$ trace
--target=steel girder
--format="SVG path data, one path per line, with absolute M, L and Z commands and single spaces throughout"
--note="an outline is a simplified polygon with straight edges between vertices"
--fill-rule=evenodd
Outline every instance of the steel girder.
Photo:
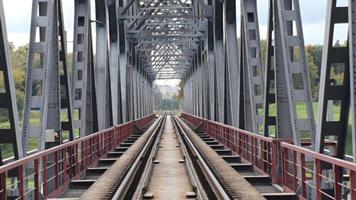
M 300 13 L 299 0 L 275 1 L 271 0 L 270 5 L 268 39 L 267 56 L 265 96 L 265 135 L 269 136 L 274 135 L 279 138 L 287 138 L 292 139 L 296 145 L 301 145 L 301 137 L 311 138 L 313 146 L 315 143 L 315 127 L 314 116 L 312 108 L 312 103 L 309 76 L 306 61 L 303 36 Z M 270 109 L 273 104 L 276 104 L 277 110 L 276 116 L 273 116 Z M 302 110 L 307 110 L 306 115 L 303 115 Z M 271 36 L 274 32 L 274 37 Z M 272 43 L 272 38 L 275 39 Z
M 94 67 L 93 56 L 92 41 L 90 21 L 91 20 L 90 9 L 91 8 L 89 0 L 84 1 L 80 0 L 76 0 L 74 4 L 75 17 L 74 28 L 73 61 L 72 90 L 74 118 L 74 130 L 81 138 L 89 134 L 96 132 L 98 129 L 97 115 L 96 100 L 94 78 Z
M 160 0 L 162 1 L 140 1 L 138 6 L 131 5 L 135 13 L 126 12 L 125 16 L 121 16 L 121 20 L 126 20 L 128 24 L 128 29 L 127 33 L 129 42 L 136 44 L 134 51 L 139 53 L 138 59 L 144 59 L 144 70 L 148 72 L 153 78 L 181 78 L 187 73 L 180 70 L 181 67 L 187 69 L 188 67 L 184 62 L 165 61 L 164 56 L 166 54 L 181 56 L 188 53 L 186 50 L 190 51 L 198 48 L 195 42 L 199 42 L 199 38 L 204 37 L 202 26 L 200 26 L 200 20 L 193 17 L 197 15 L 193 7 L 190 3 L 185 3 L 178 1 Z M 177 75 L 171 76 L 170 72 L 167 68 L 180 71 Z M 151 56 L 155 56 L 160 62 L 155 62 L 151 60 Z M 191 64 L 192 60 L 189 61 Z
M 216 120 L 216 105 L 215 103 L 216 99 L 215 92 L 216 88 L 215 75 L 215 57 L 214 50 L 215 52 L 214 33 L 214 20 L 213 18 L 209 18 L 207 22 L 207 58 L 206 56 L 208 71 L 208 81 L 209 79 L 208 85 L 209 105 L 209 118 L 207 119 Z M 208 6 L 212 7 L 212 1 L 208 1 Z
M 227 93 L 225 96 L 227 97 L 226 103 L 227 103 L 226 107 L 227 123 L 235 127 L 239 127 L 239 97 L 241 93 L 240 88 L 239 74 L 240 74 L 238 43 L 237 39 L 236 6 L 236 1 L 225 1 L 226 23 L 226 33 L 225 31 L 226 37 L 226 65 L 227 71 L 226 75 Z
M 59 23 L 58 22 L 59 40 L 59 63 L 60 69 L 59 67 L 60 73 L 60 98 L 61 118 L 64 113 L 66 120 L 61 120 L 61 133 L 66 132 L 68 135 L 68 140 L 70 141 L 74 140 L 73 117 L 73 111 L 72 98 L 69 75 L 69 72 L 67 64 L 67 44 L 66 33 L 64 23 L 63 8 L 61 0 L 57 0 Z
M 258 20 L 257 5 L 255 0 L 242 0 L 241 3 L 241 32 L 242 30 L 241 36 L 242 66 L 243 76 L 244 78 L 239 81 L 243 81 L 243 89 L 244 101 L 240 103 L 245 107 L 244 112 L 240 112 L 240 116 L 244 114 L 244 123 L 243 127 L 247 130 L 252 132 L 257 133 L 261 132 L 263 127 L 263 88 L 263 70 L 261 57 L 261 53 L 259 29 Z
M 119 15 L 118 29 L 119 41 L 119 55 L 120 81 L 121 93 L 122 115 L 122 122 L 127 122 L 129 119 L 128 109 L 128 105 L 129 101 L 128 100 L 127 83 L 128 79 L 127 66 L 127 58 L 128 46 L 126 36 L 125 37 L 127 30 L 127 21 L 121 20 Z M 123 9 L 126 5 L 126 1 L 124 0 L 120 0 L 118 1 L 119 11 Z
M 352 127 L 352 137 L 353 161 L 356 162 L 356 108 L 356 78 L 355 80 L 356 74 L 356 37 L 355 39 L 356 33 L 356 27 L 354 22 L 356 22 L 356 3 L 353 1 L 349 1 L 348 15 L 349 23 L 349 44 L 350 66 L 350 99 Z
M 112 115 L 113 125 L 116 125 L 122 123 L 122 102 L 120 82 L 120 73 L 119 50 L 119 44 L 118 15 L 117 11 L 118 7 L 117 1 L 108 1 L 108 9 L 109 31 L 109 41 L 110 55 L 109 57 L 110 75 L 111 100 L 112 104 Z
M 215 92 L 215 108 L 216 114 L 215 112 L 216 119 L 214 120 L 224 123 L 226 122 L 225 107 L 225 84 L 226 86 L 225 79 L 225 50 L 224 46 L 225 42 L 225 34 L 224 36 L 225 31 L 224 8 L 224 3 L 217 0 L 213 0 L 214 10 L 214 43 L 215 50 L 214 48 L 215 58 L 215 85 L 216 83 Z
M 33 0 L 33 4 L 30 39 L 26 86 L 25 105 L 23 128 L 23 153 L 26 155 L 31 138 L 35 138 L 32 142 L 37 141 L 37 150 L 43 150 L 46 146 L 48 140 L 47 147 L 61 142 L 62 138 L 61 132 L 63 119 L 61 119 L 61 108 L 66 107 L 67 112 L 67 116 L 71 114 L 69 88 L 67 76 L 67 69 L 64 69 L 64 74 L 60 75 L 60 62 L 63 69 L 67 66 L 65 63 L 65 41 L 62 15 L 61 4 L 59 0 Z M 64 125 L 64 129 L 71 129 L 71 121 L 66 120 L 68 125 Z M 72 130 L 69 130 L 69 134 L 73 133 Z M 72 120 L 71 115 L 67 119 Z M 57 41 L 60 36 L 61 42 Z M 57 138 L 55 132 L 59 133 Z M 59 49 L 61 43 L 61 53 Z M 61 92 L 62 87 L 65 91 Z M 73 136 L 68 137 L 73 139 Z
M 336 0 L 328 1 L 326 21 L 326 28 L 323 53 L 321 73 L 320 77 L 319 108 L 319 119 L 316 136 L 316 143 L 315 150 L 321 153 L 324 153 L 325 143 L 329 140 L 337 142 L 336 151 L 329 152 L 330 155 L 343 159 L 345 156 L 346 144 L 349 121 L 349 117 L 350 105 L 351 105 L 352 116 L 353 150 L 353 157 L 355 158 L 355 113 L 355 52 L 355 25 L 353 24 L 355 21 L 355 9 L 356 5 L 354 1 L 349 1 L 348 6 L 338 8 Z M 343 46 L 335 46 L 334 42 L 334 31 L 338 24 L 347 24 L 349 29 L 348 42 Z M 340 71 L 342 74 L 341 80 L 336 80 L 332 74 L 336 71 Z M 337 116 L 334 115 L 336 111 Z
M 98 129 L 102 130 L 112 126 L 112 113 L 110 75 L 109 59 L 108 38 L 108 12 L 107 1 L 97 0 L 95 1 L 96 17 L 96 38 L 97 36 L 96 47 L 95 71 L 94 75 L 95 79 L 97 106 L 98 122 Z
M 4 1 L 0 0 L 0 36 L 1 40 L 0 45 L 0 58 L 2 65 L 0 65 L 0 105 L 0 114 L 1 118 L 7 120 L 7 126 L 0 128 L 0 165 L 4 165 L 3 159 L 5 158 L 2 152 L 2 148 L 7 147 L 10 145 L 12 149 L 12 154 L 16 160 L 22 157 L 23 154 L 21 142 L 21 137 L 19 125 L 18 115 L 18 111 L 16 99 L 16 94 L 13 77 L 11 59 L 9 52 L 5 17 L 4 12 L 3 2 Z

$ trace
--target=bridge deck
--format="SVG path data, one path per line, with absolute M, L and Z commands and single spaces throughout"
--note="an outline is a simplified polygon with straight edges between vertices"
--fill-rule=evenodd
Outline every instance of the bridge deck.
M 186 172 L 179 161 L 191 153 L 181 153 L 177 147 L 178 143 L 173 130 L 172 121 L 179 133 L 178 141 L 186 146 L 190 142 L 198 151 L 200 156 L 190 156 L 189 161 L 202 158 L 226 191 L 237 188 L 239 198 L 246 199 L 262 196 L 270 200 L 295 199 L 299 196 L 305 199 L 312 190 L 322 199 L 342 189 L 342 195 L 350 198 L 356 195 L 356 165 L 350 162 L 336 159 L 329 156 L 319 154 L 305 148 L 296 146 L 285 142 L 251 133 L 222 124 L 186 114 L 184 113 L 181 119 L 168 117 L 164 129 L 162 137 L 157 131 L 161 129 L 163 122 L 149 128 L 152 133 L 149 142 L 143 141 L 144 135 L 135 135 L 134 127 L 144 128 L 155 116 L 149 116 L 138 121 L 125 124 L 105 130 L 83 138 L 27 157 L 4 166 L 0 167 L 0 199 L 13 198 L 21 199 L 78 198 L 92 186 L 101 180 L 109 181 L 118 185 L 125 178 L 136 160 L 144 164 L 135 171 L 142 172 L 147 167 L 146 163 L 153 163 L 142 160 L 149 154 L 154 155 L 154 159 L 160 161 L 153 168 L 148 186 L 145 191 L 152 192 L 155 199 L 168 199 L 165 197 L 180 199 L 186 198 L 187 192 L 195 192 L 193 185 L 191 181 L 191 174 Z M 335 176 L 328 179 L 334 181 L 337 186 L 332 192 L 321 189 L 321 183 L 327 179 L 320 173 L 322 167 L 321 163 L 326 163 L 331 166 L 335 173 L 342 168 L 344 173 L 342 181 Z M 115 181 L 111 175 L 107 180 L 100 175 L 106 174 L 112 164 L 117 168 L 109 171 L 114 172 L 126 165 L 120 179 Z M 158 141 L 162 148 L 150 148 L 158 151 L 149 150 L 142 155 L 140 151 L 132 151 L 133 147 L 140 147 L 147 144 L 153 147 L 157 147 Z M 33 183 L 33 189 L 25 191 L 26 183 Z M 134 161 L 121 161 L 129 155 L 133 157 Z M 79 152 L 72 157 L 66 156 L 72 151 Z M 34 166 L 33 171 L 24 170 L 29 166 Z M 131 183 L 134 189 L 139 186 Z M 203 189 L 207 196 L 209 190 Z M 190 138 L 190 140 L 185 139 L 183 143 L 181 138 Z M 199 173 L 199 180 L 204 176 Z M 51 166 L 47 163 L 55 161 Z M 87 199 L 93 199 L 91 194 Z M 120 159 L 121 163 L 115 165 Z M 110 187 L 104 187 L 101 191 Z M 318 177 L 313 181 L 314 176 Z M 124 153 L 124 148 L 128 153 Z

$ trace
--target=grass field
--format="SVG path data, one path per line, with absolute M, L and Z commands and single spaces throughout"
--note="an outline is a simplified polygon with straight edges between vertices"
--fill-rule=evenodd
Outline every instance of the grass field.
M 6 144 L 0 144 L 0 148 L 2 152 L 3 157 L 6 158 L 13 157 L 13 149 L 12 145 Z M 30 124 L 35 125 L 41 124 L 40 123 L 40 112 L 32 112 L 31 115 Z M 30 138 L 29 140 L 28 147 L 28 151 L 36 150 L 38 145 L 38 140 L 35 138 Z M 0 129 L 5 129 L 10 127 L 10 123 L 5 121 L 1 122 L 0 123 Z M 69 134 L 70 133 L 62 131 L 62 136 L 63 140 L 67 140 L 69 138 Z M 61 119 L 65 120 L 64 121 L 68 120 L 67 113 L 65 112 L 61 112 Z M 75 138 L 79 137 L 79 130 L 74 130 L 74 136 Z M 74 118 L 78 117 L 79 113 L 74 112 Z M 20 121 L 20 125 L 19 123 L 20 129 L 22 126 L 22 121 Z

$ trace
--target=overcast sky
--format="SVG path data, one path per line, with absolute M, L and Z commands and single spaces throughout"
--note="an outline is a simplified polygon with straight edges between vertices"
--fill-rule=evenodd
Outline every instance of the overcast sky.
M 32 0 L 3 0 L 4 4 L 8 30 L 8 39 L 16 44 L 14 45 L 23 45 L 28 43 L 29 39 L 30 21 Z M 300 0 L 300 4 L 303 26 L 305 41 L 306 44 L 323 44 L 326 3 L 328 0 Z M 73 0 L 62 0 L 65 14 L 65 22 L 68 40 L 71 41 L 73 37 Z M 268 0 L 257 0 L 258 4 L 259 18 L 261 38 L 266 38 L 267 24 Z M 346 4 L 348 0 L 337 0 L 341 4 Z M 343 34 L 341 33 L 337 33 L 338 37 L 342 38 Z

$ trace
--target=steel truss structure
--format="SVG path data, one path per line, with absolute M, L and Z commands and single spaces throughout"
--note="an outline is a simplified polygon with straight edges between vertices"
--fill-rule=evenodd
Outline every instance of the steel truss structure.
M 67 63 L 66 41 L 61 0 L 33 0 L 33 7 L 29 59 L 27 73 L 25 107 L 22 140 L 23 151 L 25 155 L 29 150 L 29 143 L 36 143 L 37 149 L 41 150 L 57 144 L 93 133 L 124 122 L 142 117 L 153 112 L 153 99 L 152 88 L 153 80 L 161 76 L 153 68 L 147 69 L 151 64 L 138 59 L 143 56 L 138 49 L 139 45 L 129 33 L 137 25 L 135 17 L 136 13 L 135 9 L 140 9 L 137 3 L 121 1 L 95 1 L 95 9 L 96 17 L 94 21 L 91 16 L 91 5 L 89 0 L 78 0 L 74 2 L 75 17 L 74 24 L 73 67 L 71 75 L 72 81 L 68 79 L 69 70 Z M 93 41 L 91 24 L 96 23 L 96 41 Z M 179 47 L 173 44 L 167 48 L 173 48 L 172 52 L 179 51 Z M 138 35 L 139 40 L 145 40 Z
M 23 131 L 22 135 L 23 139 L 22 146 L 25 155 L 29 150 L 29 143 L 36 143 L 37 149 L 40 150 L 62 142 L 65 133 L 70 140 L 73 140 L 72 114 L 71 99 L 66 56 L 66 39 L 65 35 L 61 1 L 53 0 L 44 1 L 34 0 L 33 5 L 29 50 L 26 87 L 25 108 L 24 112 Z
M 270 0 L 270 5 L 267 54 L 267 62 L 265 77 L 266 82 L 265 87 L 265 126 L 264 132 L 266 136 L 274 135 L 279 138 L 292 138 L 295 144 L 301 145 L 301 138 L 310 138 L 314 145 L 315 133 L 315 126 L 308 69 L 306 61 L 302 28 L 299 4 L 299 0 L 277 1 Z M 271 107 L 274 105 L 278 108 L 276 113 L 271 113 Z M 306 115 L 301 114 L 301 110 L 306 110 Z
M 299 6 L 299 1 L 295 0 L 281 1 L 270 1 L 269 34 L 267 67 L 262 66 L 258 18 L 256 1 L 241 1 L 241 26 L 240 49 L 238 43 L 236 35 L 236 2 L 209 1 L 205 4 L 200 5 L 203 11 L 194 14 L 199 15 L 206 14 L 202 22 L 207 23 L 207 27 L 201 48 L 203 52 L 197 56 L 203 58 L 202 62 L 193 63 L 188 75 L 185 79 L 185 111 L 214 120 L 230 124 L 257 133 L 262 132 L 266 135 L 281 138 L 289 138 L 299 145 L 302 137 L 311 138 L 314 145 L 315 131 L 315 125 L 312 104 L 309 76 L 306 61 Z M 298 111 L 301 106 L 306 109 L 308 115 L 302 116 Z M 277 106 L 275 114 L 270 112 L 270 107 Z M 200 82 L 202 76 L 205 81 Z
M 316 151 L 334 156 L 340 158 L 345 158 L 345 151 L 346 141 L 348 137 L 349 115 L 351 110 L 351 123 L 353 151 L 353 156 L 355 161 L 356 149 L 356 132 L 355 125 L 356 119 L 355 115 L 356 111 L 355 102 L 355 55 L 355 35 L 356 31 L 355 26 L 356 14 L 355 16 L 356 4 L 354 1 L 349 1 L 347 5 L 339 6 L 337 0 L 328 1 L 327 10 L 326 29 L 325 34 L 323 59 L 320 78 L 319 113 L 319 125 L 317 131 Z M 335 45 L 335 31 L 339 25 L 346 25 L 349 30 L 348 36 L 344 45 L 339 46 Z M 336 150 L 329 150 L 329 152 L 325 152 L 327 141 L 336 141 L 337 145 Z M 332 73 L 336 69 L 340 70 L 342 75 L 341 80 L 336 80 Z

